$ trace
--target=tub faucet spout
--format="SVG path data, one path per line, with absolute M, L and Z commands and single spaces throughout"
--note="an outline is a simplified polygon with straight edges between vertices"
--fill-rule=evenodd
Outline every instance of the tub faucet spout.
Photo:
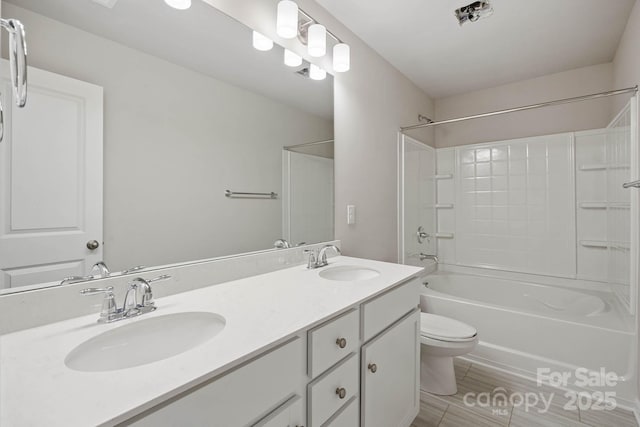
M 428 259 L 430 259 L 434 261 L 436 263 L 438 263 L 438 257 L 435 255 L 430 255 L 422 253 L 420 253 L 419 256 L 420 261 L 424 261 Z

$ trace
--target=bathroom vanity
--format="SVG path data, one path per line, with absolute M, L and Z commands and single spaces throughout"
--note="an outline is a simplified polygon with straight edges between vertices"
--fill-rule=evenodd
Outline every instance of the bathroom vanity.
M 96 314 L 3 335 L 0 339 L 1 356 L 0 424 L 4 426 L 43 425 L 51 426 L 122 425 L 145 426 L 409 426 L 419 411 L 419 280 L 420 268 L 345 257 L 332 258 L 328 267 L 309 270 L 304 265 L 211 286 L 158 299 L 156 311 L 135 318 L 109 324 L 98 324 Z M 192 348 L 166 358 L 122 369 L 115 369 L 90 360 L 80 367 L 73 364 L 70 353 L 107 332 L 139 322 L 173 320 L 190 313 L 214 313 L 224 326 L 213 337 Z M 133 335 L 110 362 L 125 363 L 139 357 L 140 350 Z M 170 346 L 186 340 L 161 335 L 176 328 L 159 327 L 155 333 Z M 184 329 L 185 337 L 201 328 Z

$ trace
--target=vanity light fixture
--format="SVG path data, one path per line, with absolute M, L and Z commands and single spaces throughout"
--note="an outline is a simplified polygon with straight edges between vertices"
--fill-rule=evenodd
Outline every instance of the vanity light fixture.
M 190 8 L 192 3 L 191 0 L 164 0 L 167 5 L 176 9 L 181 10 L 185 10 Z
M 310 78 L 314 80 L 324 80 L 326 77 L 326 71 L 323 69 L 313 64 L 310 64 L 309 75 Z
M 294 1 L 288 0 L 282 0 L 278 3 L 277 10 L 277 20 L 276 29 L 278 36 L 279 36 L 285 39 L 292 39 L 296 37 L 298 33 L 298 6 Z
M 308 42 L 307 46 L 308 50 L 308 54 L 313 57 L 323 57 L 326 53 L 326 36 L 327 34 L 326 27 L 320 24 L 314 23 L 308 27 Z
M 256 50 L 263 51 L 270 51 L 273 47 L 273 41 L 257 31 L 253 31 L 253 46 Z
M 288 49 L 284 49 L 284 64 L 290 67 L 296 67 L 301 65 L 303 61 L 302 57 L 293 52 Z
M 327 51 L 327 37 L 332 38 L 336 43 L 333 47 L 333 68 L 335 72 L 347 72 L 350 68 L 350 47 L 303 10 L 299 8 L 293 0 L 282 0 L 278 3 L 277 10 L 277 16 L 276 31 L 279 36 L 285 39 L 291 39 L 297 36 L 298 40 L 307 47 L 307 51 L 310 56 L 316 58 L 324 57 Z M 285 50 L 285 65 L 296 66 L 300 65 L 297 62 L 293 63 L 293 57 L 291 57 L 291 65 L 288 61 L 288 54 Z
M 339 43 L 333 46 L 333 68 L 335 72 L 344 72 L 349 71 L 350 67 L 350 46 L 344 43 Z

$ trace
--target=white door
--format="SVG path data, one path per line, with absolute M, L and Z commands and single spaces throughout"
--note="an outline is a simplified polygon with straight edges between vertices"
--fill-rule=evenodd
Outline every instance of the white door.
M 0 144 L 0 290 L 59 280 L 66 276 L 87 274 L 93 264 L 102 259 L 103 91 L 101 87 L 35 68 L 29 68 L 29 89 L 27 106 L 18 109 L 12 101 L 8 62 L 3 60 L 0 73 L 2 98 L 5 114 L 5 139 Z M 91 251 L 87 243 L 94 240 L 101 246 Z
M 361 385 L 361 400 L 362 406 L 361 425 L 369 427 L 409 426 L 419 411 L 420 392 L 419 385 L 420 354 L 419 349 L 420 312 L 417 308 L 385 332 L 362 347 Z

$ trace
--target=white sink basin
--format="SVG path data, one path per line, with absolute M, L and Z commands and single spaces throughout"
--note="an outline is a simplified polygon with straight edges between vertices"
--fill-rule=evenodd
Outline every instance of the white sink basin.
M 341 281 L 358 281 L 370 279 L 377 277 L 381 274 L 377 271 L 369 268 L 356 266 L 345 265 L 343 266 L 339 266 L 329 267 L 323 270 L 319 273 L 320 277 L 330 280 Z
M 162 360 L 190 350 L 204 343 L 214 337 L 224 329 L 226 322 L 222 316 L 213 313 L 203 312 L 186 312 L 165 315 L 144 319 L 107 331 L 88 340 L 79 345 L 70 352 L 65 359 L 66 366 L 74 370 L 89 372 L 110 371 L 138 366 Z

